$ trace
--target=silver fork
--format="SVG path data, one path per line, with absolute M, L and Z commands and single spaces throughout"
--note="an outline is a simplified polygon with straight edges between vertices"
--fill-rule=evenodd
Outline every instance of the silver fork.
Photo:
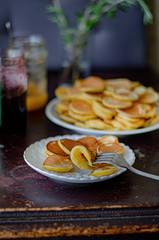
M 118 166 L 123 167 L 127 169 L 128 169 L 134 173 L 135 173 L 142 176 L 150 178 L 157 180 L 159 180 L 159 176 L 147 173 L 136 169 L 128 164 L 128 163 L 125 159 L 125 158 L 118 154 L 114 153 L 100 153 L 102 154 L 98 154 L 95 162 L 93 163 L 112 163 L 117 165 Z

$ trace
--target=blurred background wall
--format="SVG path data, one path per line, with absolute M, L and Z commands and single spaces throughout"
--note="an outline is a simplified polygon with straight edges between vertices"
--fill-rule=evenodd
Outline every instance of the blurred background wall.
M 151 8 L 152 14 L 153 12 L 154 19 L 153 24 L 147 26 L 147 33 L 146 37 L 147 41 L 147 65 L 156 72 L 159 73 L 159 0 L 149 0 L 148 3 Z
M 142 14 L 139 8 L 137 6 L 132 8 L 128 8 L 126 12 L 118 12 L 116 16 L 115 20 L 111 20 L 106 17 L 104 17 L 100 25 L 97 26 L 92 33 L 90 40 L 91 44 L 91 59 L 92 67 L 103 69 L 132 68 L 136 67 L 139 68 L 149 65 L 155 69 L 154 65 L 159 65 L 154 57 L 149 58 L 155 50 L 151 51 L 154 45 L 150 43 L 154 40 L 151 34 L 143 24 L 142 18 Z M 49 54 L 48 59 L 48 68 L 55 70 L 59 68 L 63 54 L 64 54 L 61 44 L 59 31 L 56 25 L 48 20 L 45 9 L 47 5 L 52 1 L 49 0 L 0 0 L 0 48 L 5 49 L 8 44 L 8 35 L 5 26 L 6 22 L 11 22 L 12 32 L 10 33 L 14 36 L 20 36 L 32 34 L 39 34 L 43 35 L 46 41 L 46 45 Z M 61 3 L 72 22 L 74 24 L 76 19 L 74 14 L 80 11 L 88 4 L 89 0 L 61 0 Z M 159 0 L 149 0 L 156 3 L 159 10 Z M 152 31 L 152 25 L 149 26 L 149 31 Z

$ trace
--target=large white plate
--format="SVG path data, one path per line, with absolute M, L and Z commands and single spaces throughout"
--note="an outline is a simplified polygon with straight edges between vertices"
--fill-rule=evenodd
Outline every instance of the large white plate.
M 88 176 L 88 174 L 92 171 L 86 170 L 82 170 L 75 166 L 74 167 L 70 172 L 64 173 L 58 173 L 50 171 L 43 169 L 42 165 L 46 157 L 44 152 L 45 146 L 49 141 L 52 141 L 64 138 L 70 139 L 77 140 L 80 138 L 85 137 L 85 135 L 62 135 L 64 136 L 59 136 L 47 138 L 48 139 L 43 139 L 32 144 L 25 150 L 23 156 L 26 163 L 32 168 L 43 175 L 48 177 L 52 179 L 59 180 L 67 182 L 76 183 L 90 183 L 102 181 L 110 179 L 119 175 L 125 171 L 127 170 L 125 168 L 117 167 L 117 172 L 111 175 L 97 178 L 98 177 Z M 127 161 L 132 166 L 135 160 L 135 155 L 133 151 L 127 146 L 122 143 L 120 144 L 125 147 L 124 148 L 124 156 Z
M 59 115 L 55 110 L 55 104 L 60 100 L 56 98 L 55 98 L 48 103 L 45 109 L 45 113 L 49 120 L 58 125 L 81 133 L 92 135 L 92 134 L 97 135 L 105 135 L 109 134 L 118 135 L 128 135 L 139 134 L 153 131 L 159 129 L 159 122 L 149 127 L 137 129 L 136 130 L 118 131 L 101 130 L 93 129 L 88 129 L 76 126 L 72 124 L 66 122 L 60 119 Z

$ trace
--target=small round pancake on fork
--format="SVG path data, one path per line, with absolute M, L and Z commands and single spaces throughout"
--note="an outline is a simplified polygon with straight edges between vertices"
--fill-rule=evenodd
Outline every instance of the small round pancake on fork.
M 95 168 L 89 175 L 89 176 L 100 177 L 107 176 L 112 174 L 116 172 L 117 168 L 112 164 L 107 163 L 95 164 L 94 162 L 93 166 L 94 164 Z

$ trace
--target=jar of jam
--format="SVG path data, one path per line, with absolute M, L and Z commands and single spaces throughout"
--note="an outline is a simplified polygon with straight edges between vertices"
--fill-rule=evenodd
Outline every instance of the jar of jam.
M 22 52 L 23 51 L 12 49 L 8 49 L 5 55 L 2 59 L 2 61 L 0 67 L 1 94 L 1 129 L 0 127 L 1 132 L 9 133 L 13 133 L 20 132 L 26 128 L 26 105 L 27 83 L 27 72 L 25 67 L 25 63 L 24 56 Z
M 16 37 L 11 39 L 10 44 L 11 48 L 23 49 L 26 62 L 26 65 L 28 77 L 28 83 L 27 102 L 27 111 L 35 111 L 40 109 L 44 107 L 46 104 L 48 100 L 47 78 L 47 51 L 45 47 L 45 41 L 43 37 L 39 35 L 31 35 L 27 37 Z

